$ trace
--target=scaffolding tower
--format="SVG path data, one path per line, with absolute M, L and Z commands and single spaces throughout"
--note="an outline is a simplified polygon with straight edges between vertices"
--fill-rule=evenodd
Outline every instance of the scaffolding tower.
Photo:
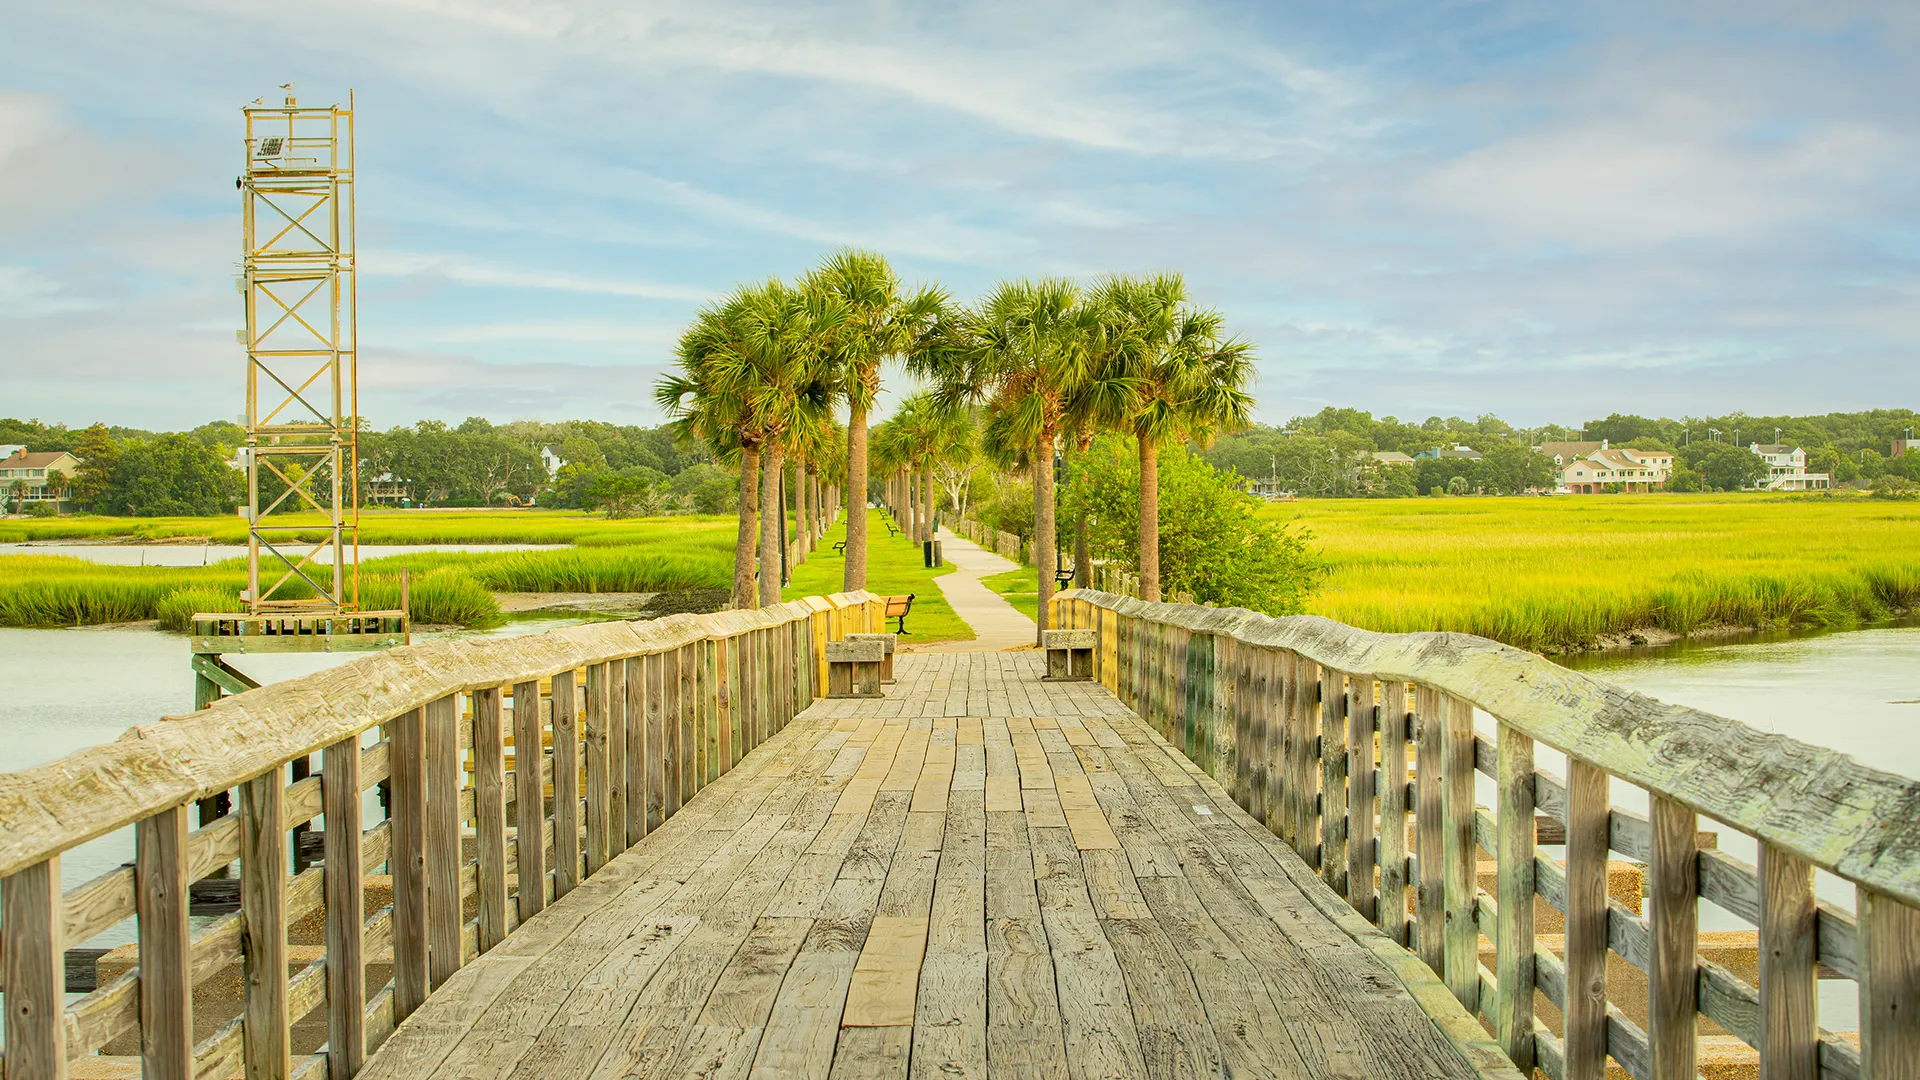
M 240 288 L 245 299 L 246 433 L 249 610 L 255 614 L 334 615 L 359 609 L 354 152 L 354 107 L 301 107 L 288 86 L 283 106 L 246 106 L 246 166 L 238 181 L 243 195 L 244 249 Z M 325 517 L 325 526 L 290 519 L 313 511 Z

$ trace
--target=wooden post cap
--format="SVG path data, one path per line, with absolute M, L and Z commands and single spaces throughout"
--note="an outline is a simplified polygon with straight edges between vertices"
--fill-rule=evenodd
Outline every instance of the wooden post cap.
M 825 656 L 829 663 L 878 663 L 883 660 L 886 650 L 882 642 L 875 640 L 850 640 L 826 642 Z

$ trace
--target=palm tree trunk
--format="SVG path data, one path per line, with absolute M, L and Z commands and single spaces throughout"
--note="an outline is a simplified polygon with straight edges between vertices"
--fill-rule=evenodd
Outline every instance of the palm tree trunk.
M 794 523 L 793 538 L 799 542 L 793 545 L 795 565 L 804 564 L 808 548 L 806 538 L 810 533 L 808 522 L 808 506 L 806 492 L 805 459 L 798 456 L 793 463 Z
M 932 541 L 935 537 L 935 528 L 934 524 L 935 502 L 934 486 L 930 463 L 923 463 L 921 473 L 922 503 L 923 508 L 922 519 L 923 541 Z
M 735 608 L 749 608 L 755 605 L 755 563 L 754 546 L 757 523 L 759 469 L 757 448 L 743 445 L 740 462 L 739 519 L 735 556 L 734 582 L 731 606 Z
M 1138 439 L 1140 474 L 1139 555 L 1141 600 L 1160 601 L 1157 450 L 1151 439 L 1142 434 Z
M 784 519 L 779 506 L 781 492 L 782 466 L 780 450 L 776 447 L 767 449 L 761 471 L 761 501 L 767 512 L 761 515 L 759 606 L 765 607 L 780 603 L 781 532 Z
M 1043 428 L 1033 460 L 1035 509 L 1034 559 L 1038 577 L 1038 607 L 1036 623 L 1036 645 L 1043 644 L 1042 635 L 1050 623 L 1049 603 L 1054 591 L 1054 577 L 1056 570 L 1053 453 L 1054 432 L 1049 428 Z
M 856 404 L 851 407 L 847 434 L 848 440 L 846 497 L 849 501 L 843 581 L 843 591 L 864 590 L 867 581 L 868 531 L 864 510 L 868 481 L 868 435 L 866 409 Z

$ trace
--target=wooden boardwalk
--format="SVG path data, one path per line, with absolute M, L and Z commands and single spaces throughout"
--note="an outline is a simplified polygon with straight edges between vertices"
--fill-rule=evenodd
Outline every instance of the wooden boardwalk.
M 905 655 L 884 700 L 820 700 L 641 842 L 449 979 L 371 1058 L 363 1077 L 711 1077 L 946 1076 L 1450 1078 L 1477 1075 L 1458 1049 L 1384 960 L 1379 939 L 1290 851 L 1096 683 L 1042 683 L 1039 653 Z

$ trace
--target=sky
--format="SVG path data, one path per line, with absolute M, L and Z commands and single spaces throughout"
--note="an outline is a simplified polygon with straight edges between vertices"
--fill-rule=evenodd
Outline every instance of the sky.
M 1516 424 L 1576 423 L 1615 411 L 1668 415 L 1802 413 L 1920 405 L 1920 3 L 1720 3 L 1489 3 L 845 2 L 568 3 L 418 0 L 313 4 L 0 0 L 0 416 L 176 429 L 241 412 L 244 364 L 239 327 L 241 107 L 291 81 L 302 105 L 358 99 L 361 409 L 376 427 L 470 416 L 658 423 L 651 389 L 693 313 L 741 282 L 798 275 L 843 244 L 882 250 L 909 282 L 934 282 L 969 300 L 1004 278 L 1174 270 L 1258 352 L 1257 418 L 1273 423 L 1335 403 L 1408 419 L 1493 412 Z

